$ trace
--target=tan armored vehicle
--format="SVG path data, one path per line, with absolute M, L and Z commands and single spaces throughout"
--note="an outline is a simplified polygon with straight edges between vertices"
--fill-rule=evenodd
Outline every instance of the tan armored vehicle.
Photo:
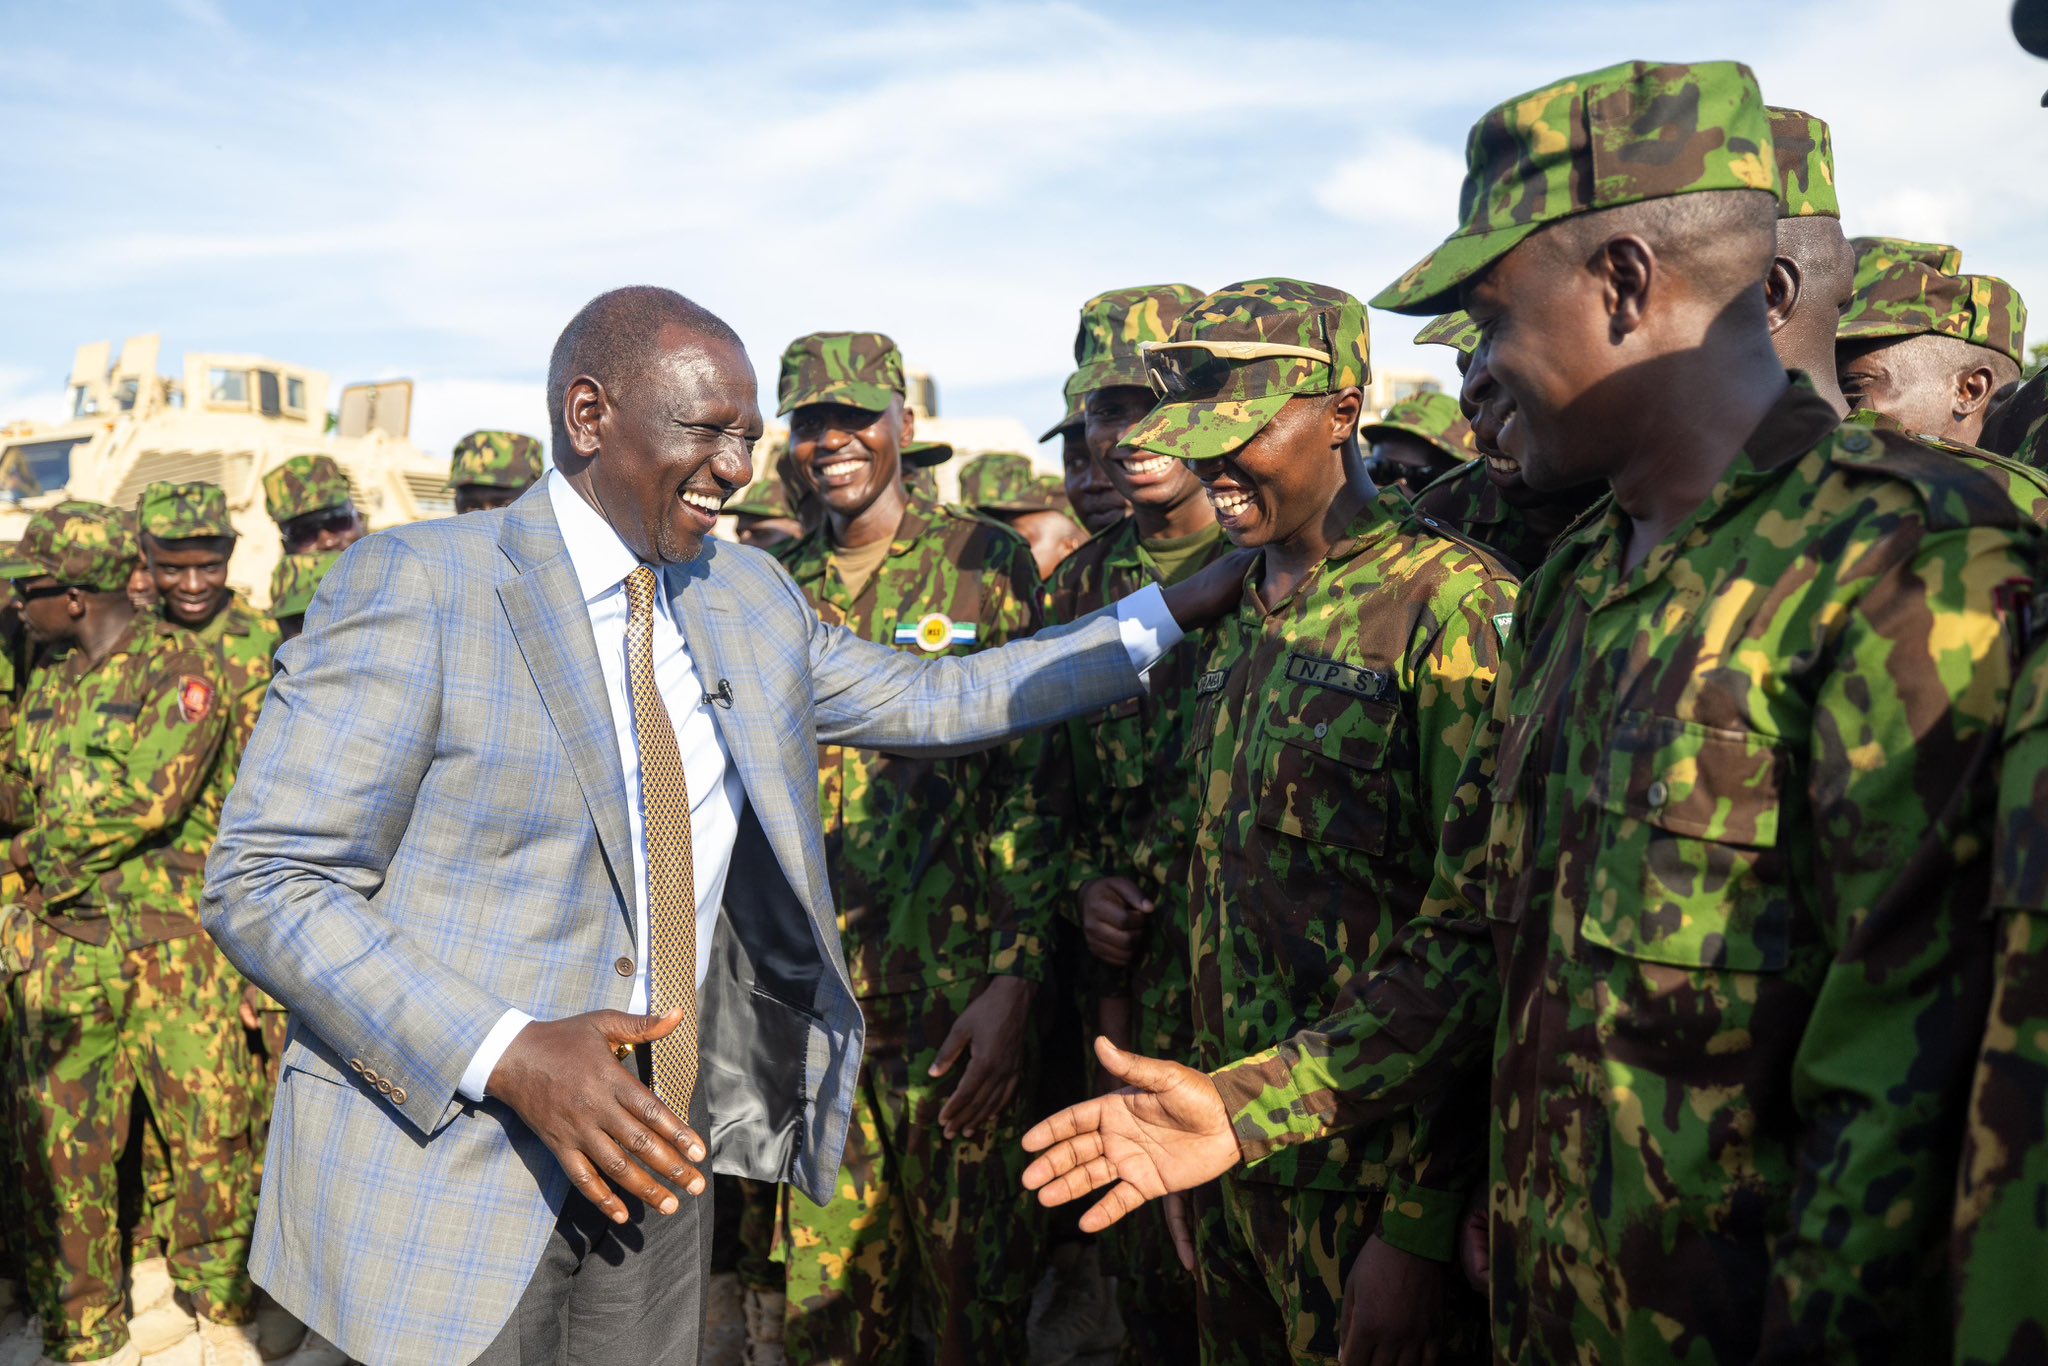
M 330 377 L 320 372 L 247 354 L 187 353 L 181 379 L 157 374 L 160 338 L 151 335 L 127 339 L 116 361 L 106 341 L 79 347 L 70 379 L 71 419 L 55 426 L 21 422 L 0 428 L 0 544 L 18 541 L 33 510 L 73 497 L 133 510 L 152 481 L 207 481 L 224 487 L 240 538 L 230 565 L 230 584 L 258 606 L 267 606 L 271 572 L 282 552 L 277 530 L 264 511 L 262 475 L 296 454 L 332 455 L 349 477 L 356 505 L 373 529 L 453 514 L 447 458 L 427 455 L 408 440 L 412 383 L 402 380 L 347 386 L 329 418 Z

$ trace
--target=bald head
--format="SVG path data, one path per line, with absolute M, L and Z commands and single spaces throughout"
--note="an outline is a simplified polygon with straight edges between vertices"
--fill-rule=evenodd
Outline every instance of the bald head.
M 581 375 L 595 380 L 613 394 L 641 379 L 678 330 L 712 344 L 744 349 L 739 337 L 722 319 L 677 292 L 657 286 L 630 286 L 609 291 L 590 300 L 572 319 L 557 339 L 551 357 L 547 386 L 554 460 L 559 464 L 572 457 L 565 421 L 564 402 L 569 386 Z
M 1968 444 L 1977 444 L 1997 392 L 2020 377 L 2019 366 L 2003 353 L 1946 335 L 1926 334 L 1845 342 L 1837 350 L 1839 382 L 1851 405 L 1887 415 L 1910 431 Z

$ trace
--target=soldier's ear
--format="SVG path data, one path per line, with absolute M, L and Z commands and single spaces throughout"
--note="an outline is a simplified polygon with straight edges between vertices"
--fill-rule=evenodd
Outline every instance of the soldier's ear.
M 895 401 L 901 413 L 901 428 L 899 444 L 907 444 L 914 439 L 915 429 L 915 411 L 910 407 L 905 399 L 899 396 Z
M 1803 284 L 1803 275 L 1799 264 L 1791 258 L 1783 255 L 1775 257 L 1764 282 L 1769 328 L 1774 335 L 1790 320 L 1797 307 Z
M 1952 417 L 1959 420 L 1973 415 L 1984 409 L 2000 385 L 1990 366 L 1975 366 L 1957 374 L 1953 382 Z
M 1356 386 L 1350 386 L 1332 395 L 1327 411 L 1330 426 L 1329 437 L 1332 448 L 1342 448 L 1356 437 L 1363 404 L 1363 390 Z
M 1610 341 L 1617 344 L 1641 327 L 1662 283 L 1662 265 L 1648 241 L 1635 233 L 1620 233 L 1600 244 L 1592 258 L 1591 267 L 1600 278 L 1609 324 Z
M 65 600 L 67 615 L 74 620 L 82 619 L 86 615 L 85 592 L 77 586 L 68 586 L 65 591 Z

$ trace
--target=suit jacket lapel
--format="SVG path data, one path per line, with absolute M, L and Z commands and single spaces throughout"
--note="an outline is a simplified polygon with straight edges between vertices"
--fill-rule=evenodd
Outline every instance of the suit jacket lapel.
M 626 793 L 608 696 L 583 596 L 542 482 L 509 509 L 499 543 L 520 573 L 500 583 L 498 592 L 511 628 L 546 709 L 568 755 L 614 878 L 620 889 L 632 888 L 634 878 Z M 624 904 L 629 910 L 633 900 L 627 890 Z

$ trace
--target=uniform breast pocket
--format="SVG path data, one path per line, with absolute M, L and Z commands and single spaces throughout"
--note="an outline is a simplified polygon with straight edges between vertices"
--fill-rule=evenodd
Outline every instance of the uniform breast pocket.
M 1259 825 L 1288 835 L 1377 855 L 1386 853 L 1392 824 L 1389 758 L 1398 711 L 1390 704 L 1366 701 L 1330 688 L 1301 688 L 1268 716 L 1264 731 L 1263 759 L 1257 815 Z
M 1640 961 L 1685 968 L 1759 972 L 1781 972 L 1791 959 L 1792 913 L 1778 842 L 1787 759 L 1775 738 L 1749 731 L 1711 727 L 1671 717 L 1625 712 L 1614 730 L 1598 785 L 1603 834 L 1581 931 L 1584 939 Z

